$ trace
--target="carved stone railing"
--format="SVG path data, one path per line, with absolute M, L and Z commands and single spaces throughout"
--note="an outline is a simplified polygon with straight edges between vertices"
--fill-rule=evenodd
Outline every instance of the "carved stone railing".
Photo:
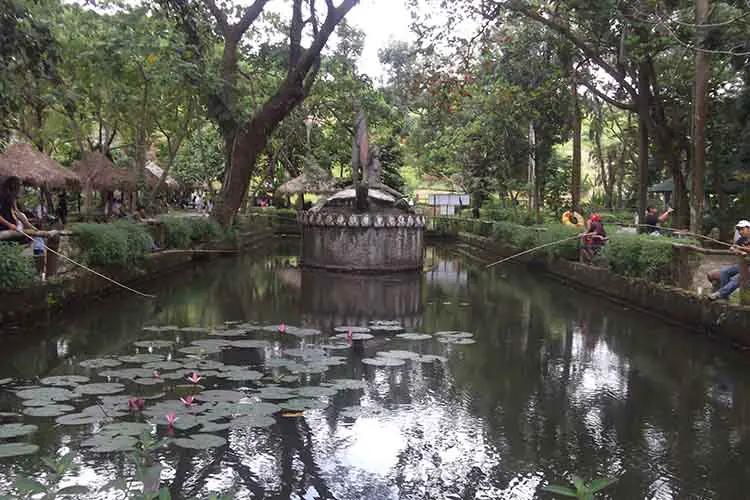
M 420 215 L 406 214 L 400 214 L 396 215 L 390 214 L 341 214 L 301 212 L 297 214 L 297 220 L 301 225 L 310 226 L 343 227 L 363 227 L 386 228 L 424 228 L 427 222 L 426 218 Z

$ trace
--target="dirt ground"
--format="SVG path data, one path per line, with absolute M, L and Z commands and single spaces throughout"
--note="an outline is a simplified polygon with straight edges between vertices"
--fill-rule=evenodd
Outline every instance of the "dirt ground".
M 732 256 L 710 255 L 705 255 L 701 264 L 694 274 L 691 290 L 696 291 L 700 291 L 702 287 L 703 294 L 707 294 L 711 292 L 711 286 L 706 277 L 706 275 L 709 271 L 730 265 L 736 263 L 736 258 Z

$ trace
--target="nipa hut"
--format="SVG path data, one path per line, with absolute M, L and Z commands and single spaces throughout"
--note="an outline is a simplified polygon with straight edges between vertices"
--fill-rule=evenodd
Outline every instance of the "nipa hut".
M 156 185 L 163 174 L 164 173 L 163 169 L 154 162 L 150 160 L 145 167 L 149 177 L 148 182 L 152 187 Z M 171 176 L 167 175 L 165 180 L 165 184 L 168 189 L 176 189 L 179 187 L 179 183 Z
M 131 190 L 136 188 L 136 182 L 133 176 L 125 170 L 117 167 L 105 156 L 96 152 L 86 152 L 81 160 L 74 162 L 73 169 L 79 176 L 86 189 L 91 190 L 113 191 L 118 189 L 125 190 Z
M 314 159 L 305 159 L 304 171 L 301 175 L 282 184 L 277 190 L 277 192 L 288 195 L 295 194 L 303 194 L 307 193 L 314 194 L 327 194 L 337 191 L 337 184 L 335 179 L 325 170 L 318 166 Z
M 38 186 L 55 187 L 74 187 L 80 185 L 81 181 L 78 175 L 72 171 L 62 166 L 49 156 L 39 151 L 32 144 L 11 144 L 0 157 L 0 177 L 9 177 L 14 176 L 20 178 L 24 183 Z

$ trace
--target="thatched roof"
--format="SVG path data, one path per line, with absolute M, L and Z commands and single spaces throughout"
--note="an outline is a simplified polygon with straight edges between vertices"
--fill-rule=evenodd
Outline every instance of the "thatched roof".
M 304 172 L 299 176 L 281 185 L 276 191 L 285 194 L 306 193 L 317 194 L 326 194 L 338 191 L 336 180 L 331 176 L 329 172 L 318 166 L 314 159 L 308 157 L 305 161 Z
M 0 155 L 0 177 L 8 177 L 12 176 L 19 177 L 24 183 L 36 185 L 44 185 L 52 187 L 62 187 L 80 185 L 80 178 L 74 172 L 62 166 L 50 157 L 29 144 L 12 144 L 6 149 L 4 154 Z
M 81 160 L 74 162 L 73 169 L 79 176 L 83 184 L 93 189 L 100 190 L 131 189 L 135 187 L 136 183 L 131 174 L 125 170 L 117 167 L 110 160 L 100 153 L 92 152 L 86 152 Z
M 163 174 L 163 169 L 154 162 L 148 162 L 145 167 L 147 171 L 150 175 L 149 177 L 155 178 L 157 182 L 153 182 L 154 186 L 156 184 Z M 167 175 L 165 182 L 166 186 L 171 189 L 177 188 L 179 184 L 171 175 Z M 152 184 L 152 180 L 149 178 L 149 184 Z

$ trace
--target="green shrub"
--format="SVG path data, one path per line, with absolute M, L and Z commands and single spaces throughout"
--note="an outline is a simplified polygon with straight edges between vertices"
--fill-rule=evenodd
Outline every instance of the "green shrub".
M 182 217 L 166 216 L 159 219 L 166 229 L 166 242 L 163 242 L 165 248 L 171 248 L 184 249 L 189 248 L 197 243 L 224 240 L 227 238 L 227 231 L 211 219 L 202 217 Z
M 33 282 L 36 274 L 32 258 L 21 254 L 23 247 L 10 243 L 4 242 L 0 242 L 0 290 L 8 290 L 20 288 L 28 285 Z
M 673 245 L 677 242 L 684 244 L 700 245 L 697 241 L 685 240 L 677 240 L 666 237 L 657 237 L 627 233 L 616 233 L 611 236 L 608 243 L 597 258 L 597 262 L 607 266 L 611 271 L 621 275 L 648 279 L 654 281 L 673 282 L 676 263 L 674 257 Z
M 72 225 L 72 239 L 81 252 L 81 260 L 85 263 L 92 266 L 126 266 L 134 264 L 143 258 L 150 251 L 153 241 L 146 226 L 127 221 L 120 221 L 110 224 L 103 224 L 81 223 Z

